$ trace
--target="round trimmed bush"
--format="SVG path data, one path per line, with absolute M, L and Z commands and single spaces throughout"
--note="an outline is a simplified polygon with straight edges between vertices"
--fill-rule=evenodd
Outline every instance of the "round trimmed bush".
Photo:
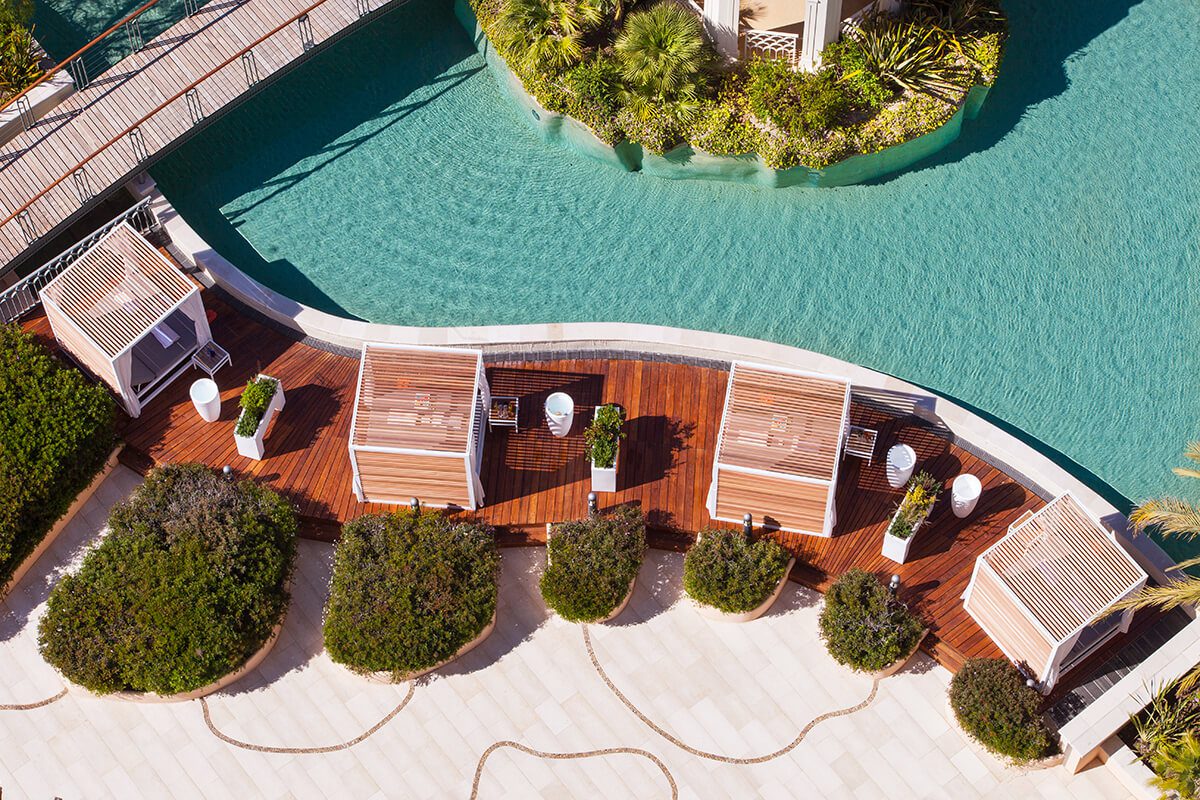
M 922 622 L 903 605 L 890 599 L 888 590 L 873 573 L 853 568 L 841 576 L 826 592 L 819 623 L 821 635 L 831 656 L 840 663 L 857 670 L 876 671 L 888 667 L 915 647 L 923 631 Z
M 497 606 L 500 559 L 491 530 L 478 524 L 451 522 L 443 513 L 406 510 L 384 515 L 367 515 L 346 523 L 336 549 L 330 593 L 324 621 L 324 644 L 333 660 L 359 673 L 390 672 L 395 680 L 437 666 L 479 635 L 492 620 Z
M 609 516 L 563 523 L 554 527 L 547 546 L 547 566 L 540 580 L 541 593 L 547 605 L 566 620 L 574 622 L 593 622 L 606 618 L 624 600 L 643 560 L 645 549 L 645 524 L 641 511 L 635 507 L 626 507 Z
M 701 532 L 685 555 L 683 581 L 685 590 L 694 600 L 728 613 L 741 613 L 753 610 L 767 600 L 784 577 L 790 557 L 786 549 L 771 539 L 750 539 L 741 532 L 727 529 L 709 529 Z
M 265 644 L 286 610 L 297 524 L 293 507 L 277 494 L 248 481 L 233 483 L 203 465 L 169 465 L 153 470 L 128 500 L 113 509 L 106 538 L 85 557 L 79 571 L 65 576 L 50 594 L 47 611 L 39 626 L 39 644 L 43 657 L 73 682 L 100 694 L 124 690 L 173 694 L 198 689 L 236 670 Z
M 949 693 L 951 706 L 959 723 L 966 732 L 990 751 L 1018 762 L 1026 762 L 1049 756 L 1055 752 L 1056 746 L 1039 710 L 1044 699 L 1041 694 L 1028 686 L 1016 667 L 1005 659 L 970 659 L 952 679 Z

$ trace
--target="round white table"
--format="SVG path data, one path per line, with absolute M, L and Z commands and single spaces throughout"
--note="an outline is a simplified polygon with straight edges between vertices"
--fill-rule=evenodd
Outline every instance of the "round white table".
M 194 381 L 191 385 L 189 393 L 192 402 L 201 418 L 207 422 L 215 422 L 220 418 L 221 404 L 219 390 L 215 382 L 208 377 Z

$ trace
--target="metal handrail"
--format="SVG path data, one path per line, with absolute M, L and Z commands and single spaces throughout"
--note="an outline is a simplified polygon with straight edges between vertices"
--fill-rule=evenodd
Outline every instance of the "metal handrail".
M 150 205 L 148 196 L 124 211 L 99 228 L 29 274 L 10 287 L 0 292 L 0 323 L 11 323 L 41 304 L 40 292 L 49 282 L 59 275 L 102 237 L 119 225 L 128 221 L 143 235 L 161 226 Z
M 158 113 L 196 89 L 203 83 L 265 41 L 306 17 L 319 7 L 339 0 L 318 0 L 257 39 L 249 45 L 231 55 L 224 61 L 164 101 L 62 174 L 54 181 L 42 189 L 23 205 L 0 222 L 0 229 L 25 213 L 39 200 L 72 176 L 76 175 L 94 159 L 119 142 L 125 140 Z M 371 0 L 354 0 L 361 17 L 370 12 L 369 6 L 363 14 L 364 7 Z M 302 41 L 299 56 L 309 49 Z
M 150 0 L 110 27 L 65 59 L 43 73 L 40 78 L 4 103 L 0 108 L 0 112 L 6 110 L 38 86 L 47 81 L 55 75 L 69 69 L 70 63 L 91 51 L 110 36 L 158 4 L 161 0 Z

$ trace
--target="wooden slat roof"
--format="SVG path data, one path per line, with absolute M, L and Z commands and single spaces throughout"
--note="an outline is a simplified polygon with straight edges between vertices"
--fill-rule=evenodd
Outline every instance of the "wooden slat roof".
M 1007 535 L 981 556 L 1036 621 L 1059 643 L 1084 626 L 1146 579 L 1146 575 L 1071 495 L 1063 495 L 1027 517 L 1014 523 Z
M 722 424 L 721 445 L 717 460 L 720 464 L 761 470 L 824 481 L 832 481 L 836 470 L 848 400 L 848 382 L 837 378 L 807 375 L 777 370 L 764 366 L 736 363 L 732 368 L 729 393 Z
M 110 359 L 116 357 L 141 338 L 164 316 L 196 290 L 196 286 L 127 223 L 123 223 L 102 238 L 45 287 L 41 294 L 88 335 Z
M 413 348 L 367 343 L 363 347 L 361 373 L 350 440 L 352 446 L 391 448 L 465 454 L 470 448 L 472 414 L 477 390 L 477 378 L 483 365 L 480 351 L 451 348 Z

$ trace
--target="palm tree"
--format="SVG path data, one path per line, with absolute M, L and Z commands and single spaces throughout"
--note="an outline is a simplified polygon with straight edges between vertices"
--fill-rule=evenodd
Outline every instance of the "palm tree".
M 1139 533 L 1153 527 L 1162 535 L 1192 540 L 1200 535 L 1200 508 L 1181 498 L 1168 496 L 1144 501 L 1130 515 L 1130 521 Z M 1116 609 L 1139 609 L 1153 607 L 1167 610 L 1186 605 L 1200 604 L 1200 579 L 1186 575 L 1185 570 L 1200 565 L 1200 557 L 1195 557 L 1178 563 L 1175 568 L 1183 577 L 1161 586 L 1148 586 L 1133 597 L 1117 605 Z M 1200 679 L 1200 665 L 1197 665 L 1181 682 L 1181 688 L 1187 691 L 1194 687 Z M 1200 464 L 1200 442 L 1189 442 L 1183 456 L 1194 463 Z M 1200 469 L 1189 467 L 1177 467 L 1172 471 L 1181 476 L 1200 480 Z
M 1156 775 L 1150 782 L 1163 792 L 1164 798 L 1174 793 L 1182 800 L 1191 800 L 1197 797 L 1197 793 L 1200 788 L 1200 741 L 1195 734 L 1188 732 L 1176 743 L 1161 749 L 1152 756 L 1152 765 Z
M 518 71 L 533 72 L 544 70 L 556 71 L 568 68 L 583 59 L 583 35 L 600 24 L 604 20 L 605 8 L 604 0 L 506 0 L 497 22 L 498 45 L 516 58 Z
M 648 9 L 630 13 L 615 44 L 616 56 L 623 75 L 640 94 L 662 100 L 686 98 L 694 95 L 699 77 L 709 61 L 709 52 L 700 21 L 695 14 L 675 2 L 661 2 Z

